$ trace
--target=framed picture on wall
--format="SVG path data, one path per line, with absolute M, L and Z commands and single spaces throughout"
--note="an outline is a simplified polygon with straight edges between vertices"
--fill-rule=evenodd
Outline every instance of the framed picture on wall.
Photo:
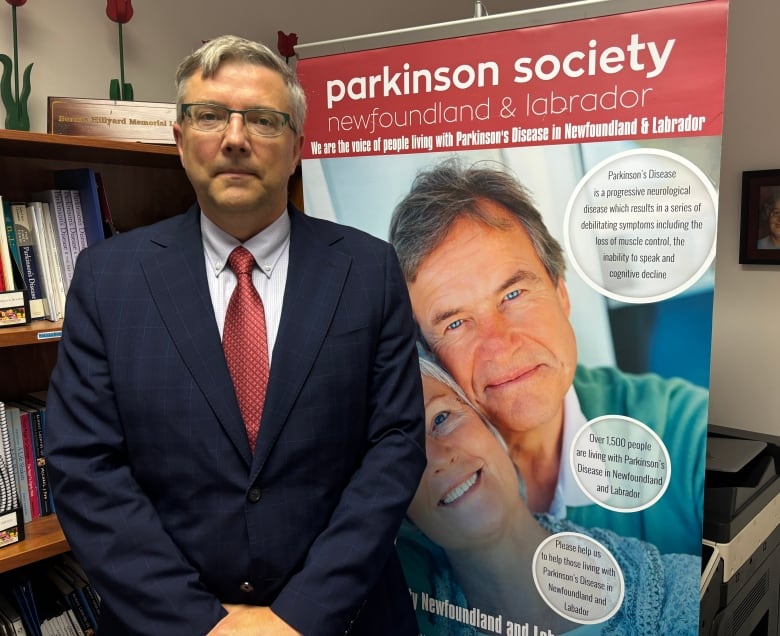
M 780 264 L 780 169 L 743 171 L 739 262 L 745 264 Z

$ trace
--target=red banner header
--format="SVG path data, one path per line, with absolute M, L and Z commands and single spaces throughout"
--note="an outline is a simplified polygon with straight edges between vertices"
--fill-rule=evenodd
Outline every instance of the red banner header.
M 309 100 L 304 158 L 386 154 L 632 139 L 721 134 L 723 75 L 710 72 L 714 61 L 725 59 L 727 1 L 713 0 L 686 5 L 464 37 L 301 60 L 297 70 Z

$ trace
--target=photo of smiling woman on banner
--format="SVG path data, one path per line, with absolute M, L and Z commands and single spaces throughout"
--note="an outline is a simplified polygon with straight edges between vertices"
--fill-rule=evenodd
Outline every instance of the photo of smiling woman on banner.
M 697 630 L 697 582 L 700 575 L 699 558 L 683 554 L 662 554 L 650 543 L 623 537 L 605 529 L 587 528 L 547 514 L 530 514 L 523 497 L 524 485 L 497 430 L 476 412 L 454 380 L 424 354 L 420 361 L 425 402 L 428 464 L 397 542 L 423 634 L 462 636 L 521 632 L 531 624 L 549 633 L 595 634 L 602 633 L 692 634 Z M 593 576 L 594 581 L 623 581 L 605 608 L 587 599 L 577 600 L 565 595 L 567 575 L 563 564 L 540 565 L 545 559 L 535 547 L 552 538 L 564 546 L 574 532 L 579 535 L 579 545 L 602 550 L 616 562 L 617 577 Z M 563 617 L 575 607 L 589 613 L 591 625 L 582 626 Z M 593 562 L 571 556 L 568 560 L 586 570 Z M 558 585 L 537 591 L 540 579 L 548 579 Z M 536 568 L 544 572 L 538 577 L 531 576 Z

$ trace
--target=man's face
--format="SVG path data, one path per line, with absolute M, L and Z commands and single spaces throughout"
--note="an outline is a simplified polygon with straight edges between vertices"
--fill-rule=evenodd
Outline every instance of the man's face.
M 195 130 L 186 119 L 174 125 L 174 134 L 183 166 L 193 186 L 204 214 L 225 230 L 243 240 L 267 226 L 284 211 L 287 200 L 287 183 L 299 160 L 303 137 L 285 126 L 280 136 L 270 138 L 249 134 L 240 116 L 233 113 L 224 132 L 206 132 Z M 199 70 L 187 82 L 182 103 L 204 103 L 221 105 L 231 109 L 267 108 L 290 113 L 288 90 L 281 75 L 269 69 L 241 62 L 224 62 L 214 76 L 204 80 Z
M 768 222 L 769 232 L 776 243 L 780 243 L 780 201 L 779 199 L 769 211 Z
M 425 337 L 437 356 L 472 401 L 505 435 L 530 431 L 539 427 L 561 427 L 563 415 L 563 399 L 572 382 L 576 364 L 576 343 L 569 320 L 570 304 L 564 282 L 552 283 L 525 230 L 500 206 L 489 201 L 483 205 L 493 216 L 511 223 L 510 229 L 497 229 L 467 218 L 456 221 L 445 239 L 422 263 L 415 281 L 408 285 L 415 316 Z

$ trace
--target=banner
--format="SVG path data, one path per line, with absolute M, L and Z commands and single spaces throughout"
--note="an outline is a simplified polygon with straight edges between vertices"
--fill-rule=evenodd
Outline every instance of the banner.
M 728 0 L 706 1 L 540 24 L 539 14 L 508 14 L 492 32 L 451 35 L 455 27 L 379 35 L 350 53 L 348 40 L 334 52 L 308 57 L 303 46 L 297 71 L 310 102 L 302 169 L 306 212 L 360 228 L 393 243 L 401 261 L 420 332 L 421 367 L 425 392 L 428 465 L 396 543 L 422 634 L 541 636 L 566 633 L 695 634 L 698 627 L 709 368 Z

